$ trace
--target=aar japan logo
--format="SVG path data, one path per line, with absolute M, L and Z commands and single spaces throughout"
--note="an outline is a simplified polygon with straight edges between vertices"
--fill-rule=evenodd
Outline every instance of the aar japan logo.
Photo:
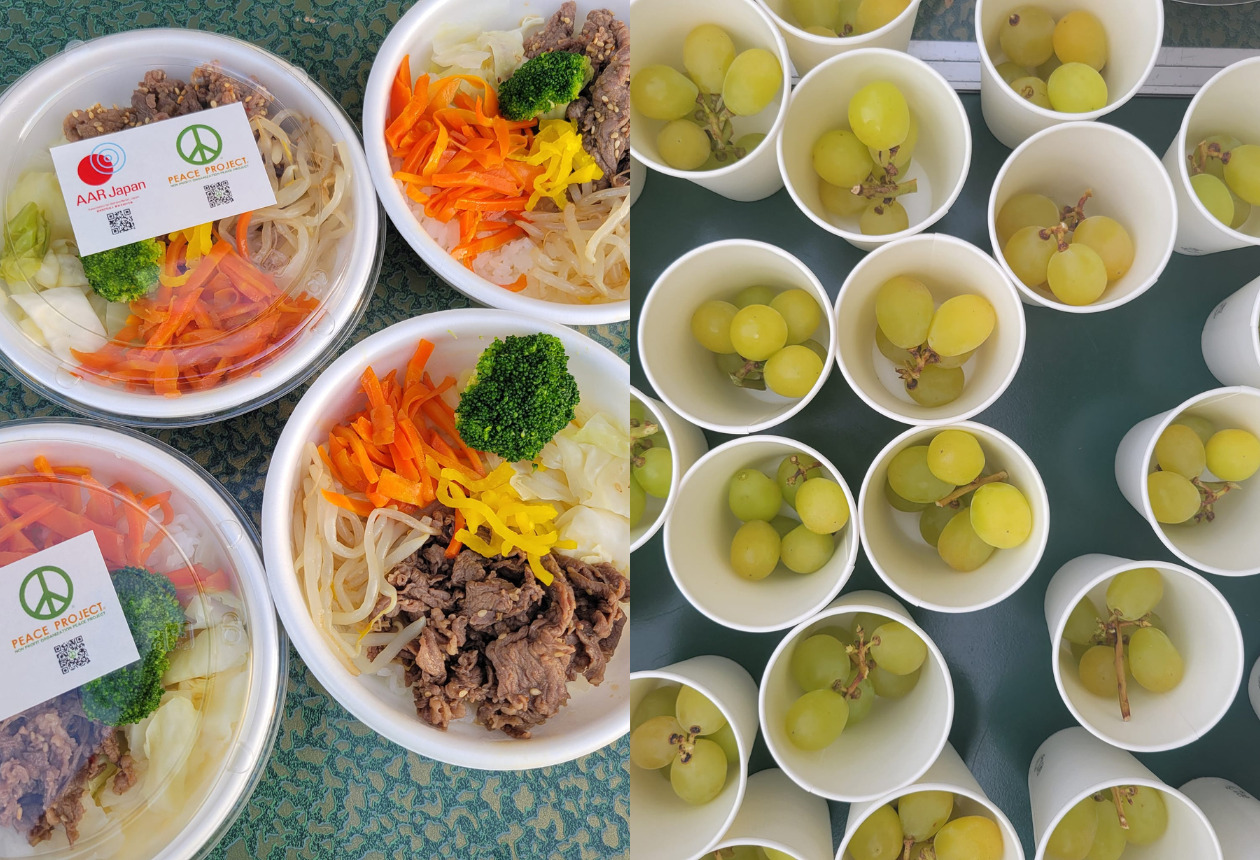
M 77 169 L 78 177 L 86 184 L 92 186 L 100 186 L 110 181 L 113 176 L 122 169 L 126 160 L 125 151 L 115 143 L 101 143 L 79 162 Z
M 55 566 L 44 566 L 34 570 L 24 578 L 19 590 L 19 602 L 26 614 L 37 620 L 52 620 L 65 613 L 71 602 L 74 591 L 73 581 L 65 571 Z

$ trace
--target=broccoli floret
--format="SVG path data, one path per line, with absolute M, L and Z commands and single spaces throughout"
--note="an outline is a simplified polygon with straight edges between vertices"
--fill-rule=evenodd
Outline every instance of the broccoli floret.
M 495 453 L 509 461 L 533 460 L 553 437 L 573 419 L 579 398 L 578 384 L 568 369 L 568 359 L 561 341 L 553 335 L 540 333 L 526 336 L 507 336 L 505 340 L 496 339 L 479 357 L 472 379 L 460 397 L 456 428 L 465 443 L 476 449 Z
M 184 613 L 172 583 L 165 577 L 142 568 L 126 567 L 113 573 L 113 583 L 139 655 L 140 659 L 83 685 L 80 689 L 83 710 L 90 718 L 109 725 L 125 725 L 141 721 L 159 706 L 163 692 L 162 677 L 169 666 L 169 654 L 174 648 L 184 628 Z
M 573 102 L 593 76 L 593 67 L 585 55 L 562 51 L 541 53 L 521 65 L 499 88 L 499 106 L 501 115 L 510 121 L 522 121 L 531 119 Z
M 130 302 L 147 294 L 158 282 L 160 271 L 159 263 L 163 254 L 163 245 L 155 239 L 144 240 L 82 257 L 85 276 L 95 292 L 111 302 Z

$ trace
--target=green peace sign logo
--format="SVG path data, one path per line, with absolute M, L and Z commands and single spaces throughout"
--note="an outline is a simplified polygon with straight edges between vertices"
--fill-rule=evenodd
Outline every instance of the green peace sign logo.
M 53 566 L 43 566 L 31 572 L 24 578 L 19 591 L 19 600 L 22 608 L 29 616 L 37 620 L 52 620 L 64 613 L 70 605 L 74 590 L 73 582 L 65 571 Z
M 195 166 L 202 166 L 212 162 L 220 155 L 223 146 L 221 137 L 215 129 L 201 124 L 194 124 L 183 129 L 177 137 L 176 146 L 179 156 L 186 162 Z

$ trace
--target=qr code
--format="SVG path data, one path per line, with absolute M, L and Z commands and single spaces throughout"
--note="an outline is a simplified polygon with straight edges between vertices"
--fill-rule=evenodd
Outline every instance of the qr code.
M 206 196 L 208 204 L 211 208 L 233 203 L 234 198 L 231 192 L 229 180 L 224 179 L 218 182 L 208 184 L 203 186 Z
M 130 208 L 127 208 L 106 213 L 111 232 L 115 236 L 135 229 L 135 223 Z
M 86 647 L 82 636 L 78 636 L 63 643 L 55 645 L 54 649 L 62 674 L 66 674 L 73 670 L 85 667 L 91 663 L 91 659 Z

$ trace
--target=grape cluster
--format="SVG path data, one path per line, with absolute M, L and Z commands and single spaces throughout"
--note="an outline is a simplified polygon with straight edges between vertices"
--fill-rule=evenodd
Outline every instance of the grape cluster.
M 735 386 L 758 390 L 768 389 L 779 395 L 792 398 L 804 397 L 811 391 L 822 372 L 828 349 L 812 337 L 822 322 L 823 312 L 816 298 L 807 290 L 796 288 L 779 291 L 763 284 L 744 288 L 733 297 L 733 301 L 711 300 L 702 303 L 693 313 L 690 323 L 692 334 L 699 344 L 717 356 L 717 366 Z
M 1114 786 L 1108 792 L 1092 795 L 1083 799 L 1062 818 L 1049 837 L 1045 853 L 1046 860 L 1119 860 L 1128 845 L 1143 847 L 1157 842 L 1167 830 L 1168 815 L 1163 793 L 1147 786 Z
M 857 217 L 860 231 L 865 235 L 885 235 L 909 229 L 908 213 L 897 197 L 917 191 L 917 180 L 903 180 L 916 147 L 919 133 L 918 124 L 900 90 L 891 82 L 877 81 L 862 87 L 849 101 L 847 110 L 848 126 L 831 129 L 818 138 L 812 148 L 812 163 L 820 182 L 820 199 L 826 211 L 848 218 Z
M 789 740 L 799 749 L 813 751 L 824 749 L 836 741 L 846 727 L 858 724 L 868 716 L 875 704 L 875 698 L 899 699 L 909 694 L 918 683 L 922 665 L 927 657 L 927 644 L 912 630 L 903 623 L 869 613 L 856 613 L 852 630 L 840 627 L 805 638 L 794 647 L 789 664 L 792 676 L 803 692 L 788 709 L 784 727 Z
M 880 353 L 895 364 L 908 394 L 920 406 L 935 407 L 949 404 L 960 396 L 965 386 L 964 365 L 992 334 L 997 322 L 996 313 L 989 301 L 978 294 L 964 294 L 948 299 L 938 307 L 929 288 L 918 279 L 899 275 L 883 284 L 876 295 L 876 323 L 875 342 Z
M 803 454 L 791 454 L 781 461 L 774 480 L 758 469 L 746 468 L 734 473 L 728 488 L 728 506 L 741 523 L 731 543 L 730 560 L 733 569 L 740 576 L 750 580 L 761 580 L 770 575 L 780 562 L 794 573 L 807 574 L 817 571 L 832 558 L 836 543 L 835 535 L 847 524 L 851 512 L 841 485 L 825 476 L 822 465 L 813 457 Z M 780 513 L 784 502 L 799 516 L 798 520 Z
M 1187 414 L 1180 417 L 1162 432 L 1155 446 L 1156 469 L 1148 477 L 1148 496 L 1155 519 L 1162 524 L 1202 523 L 1214 521 L 1216 514 L 1215 505 L 1228 493 L 1241 489 L 1241 484 L 1260 470 L 1260 438 L 1247 430 L 1232 428 L 1217 431 L 1213 424 L 1202 416 Z
M 906 795 L 877 809 L 856 828 L 848 845 L 848 853 L 856 860 L 981 860 L 1001 860 L 1004 852 L 1002 831 L 992 819 L 978 815 L 955 817 L 955 794 L 945 791 L 921 791 Z
M 708 170 L 728 165 L 748 154 L 760 144 L 766 135 L 753 132 L 736 137 L 734 119 L 758 115 L 771 104 L 783 85 L 783 69 L 776 54 L 763 48 L 749 48 L 738 52 L 730 35 L 717 24 L 701 24 L 689 32 L 684 41 L 682 62 L 686 75 L 669 65 L 653 64 L 640 69 L 631 79 L 631 98 L 634 108 L 647 118 L 666 121 L 656 140 L 661 159 L 670 167 L 685 171 Z
M 630 518 L 632 527 L 637 526 L 642 519 L 646 506 L 648 496 L 664 499 L 668 496 L 672 478 L 673 461 L 667 438 L 661 427 L 650 416 L 641 402 L 632 398 L 630 407 L 631 465 L 630 492 Z
M 1260 145 L 1243 143 L 1238 139 L 1226 134 L 1213 134 L 1198 143 L 1187 156 L 1191 186 L 1204 207 L 1220 222 L 1233 229 L 1239 229 L 1250 218 L 1252 205 L 1260 205 Z
M 998 73 L 1018 95 L 1039 107 L 1065 113 L 1084 113 L 1104 108 L 1108 100 L 1107 84 L 1100 73 L 1108 59 L 1107 35 L 1099 19 L 1087 10 L 1074 10 L 1056 21 L 1044 8 L 1034 5 L 1022 5 L 1013 9 L 1000 28 L 999 42 L 1006 61 L 995 64 Z
M 868 33 L 886 26 L 908 8 L 911 0 L 790 0 L 789 5 L 796 24 L 811 34 L 832 38 L 853 36 Z
M 690 687 L 668 684 L 657 688 L 644 697 L 634 712 L 630 742 L 630 759 L 635 766 L 646 771 L 661 771 L 667 768 L 671 786 L 680 799 L 692 805 L 703 805 L 717 797 L 725 787 L 730 766 L 738 767 L 739 751 L 734 732 L 721 710 L 702 694 Z
M 953 569 L 962 572 L 974 571 L 983 565 L 996 549 L 1013 548 L 1025 542 L 1031 534 L 1033 523 L 1032 508 L 1023 493 L 1007 481 L 1008 473 L 1004 471 L 986 474 L 986 455 L 974 435 L 963 430 L 947 429 L 934 436 L 929 445 L 910 446 L 897 453 L 889 463 L 885 488 L 886 497 L 894 509 L 907 513 L 919 513 L 919 533 L 927 544 L 936 548 L 942 560 Z
M 1110 217 L 1101 215 L 1085 216 L 1084 208 L 1093 192 L 1088 189 L 1075 204 L 1060 208 L 1049 197 L 1034 193 L 1017 194 L 1008 200 L 997 215 L 995 228 L 1003 256 L 1018 279 L 1032 290 L 1047 286 L 1056 298 L 1066 304 L 1080 306 L 1091 304 L 1100 299 L 1109 286 L 1128 272 L 1135 258 L 1134 242 L 1125 227 Z

